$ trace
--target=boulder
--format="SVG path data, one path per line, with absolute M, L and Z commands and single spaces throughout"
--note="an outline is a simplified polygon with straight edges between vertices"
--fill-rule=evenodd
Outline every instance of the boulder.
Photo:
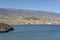
M 4 32 L 8 32 L 14 30 L 14 28 L 10 25 L 4 23 L 0 23 L 0 33 Z

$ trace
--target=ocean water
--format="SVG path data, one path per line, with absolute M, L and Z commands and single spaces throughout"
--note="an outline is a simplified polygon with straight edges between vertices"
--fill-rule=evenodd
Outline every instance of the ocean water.
M 15 30 L 7 33 L 0 33 L 0 40 L 60 40 L 60 25 L 15 25 L 13 26 Z

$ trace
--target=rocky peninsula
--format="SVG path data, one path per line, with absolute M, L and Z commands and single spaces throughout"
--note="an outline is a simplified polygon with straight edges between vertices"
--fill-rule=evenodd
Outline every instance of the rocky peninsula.
M 10 25 L 4 23 L 0 23 L 0 33 L 8 32 L 14 30 L 14 28 Z

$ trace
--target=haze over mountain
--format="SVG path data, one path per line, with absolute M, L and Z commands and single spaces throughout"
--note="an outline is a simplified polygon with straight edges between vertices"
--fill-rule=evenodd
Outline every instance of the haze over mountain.
M 0 8 L 0 16 L 13 16 L 18 17 L 16 16 L 20 17 L 18 16 L 25 17 L 42 17 L 55 18 L 60 19 L 60 13 L 57 13 L 44 11 L 32 10 L 19 9 L 14 9 L 4 8 Z

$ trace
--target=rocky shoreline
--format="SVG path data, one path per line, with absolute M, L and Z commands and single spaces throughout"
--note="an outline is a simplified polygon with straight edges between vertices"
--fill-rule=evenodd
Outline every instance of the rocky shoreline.
M 14 30 L 14 28 L 12 26 L 5 23 L 0 23 L 0 33 L 8 32 Z

